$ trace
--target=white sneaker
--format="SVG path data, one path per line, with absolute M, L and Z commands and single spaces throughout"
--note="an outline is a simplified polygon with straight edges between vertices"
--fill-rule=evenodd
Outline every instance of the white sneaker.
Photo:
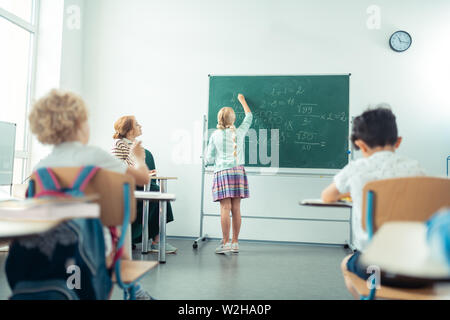
M 224 253 L 229 252 L 231 251 L 231 247 L 230 243 L 223 244 L 222 241 L 219 246 L 216 248 L 215 253 L 220 254 Z
M 238 253 L 239 251 L 239 244 L 237 243 L 232 243 L 231 246 L 231 252 L 234 253 Z

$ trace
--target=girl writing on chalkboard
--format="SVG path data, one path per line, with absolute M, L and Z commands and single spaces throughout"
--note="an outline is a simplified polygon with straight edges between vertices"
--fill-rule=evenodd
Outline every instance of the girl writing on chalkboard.
M 220 201 L 221 223 L 223 238 L 220 244 L 216 249 L 216 253 L 232 252 L 237 253 L 239 252 L 238 238 L 241 225 L 241 218 L 240 205 L 241 199 L 249 197 L 249 191 L 247 178 L 244 166 L 244 154 L 243 150 L 244 138 L 251 125 L 253 116 L 244 96 L 240 93 L 237 97 L 245 112 L 245 117 L 241 125 L 237 129 L 234 125 L 236 117 L 234 110 L 229 107 L 223 107 L 219 112 L 217 116 L 218 122 L 216 131 L 211 136 L 209 140 L 206 156 L 206 162 L 214 165 L 213 198 L 214 202 Z M 232 220 L 233 232 L 231 245 L 229 240 L 230 234 L 230 210 L 232 214 Z

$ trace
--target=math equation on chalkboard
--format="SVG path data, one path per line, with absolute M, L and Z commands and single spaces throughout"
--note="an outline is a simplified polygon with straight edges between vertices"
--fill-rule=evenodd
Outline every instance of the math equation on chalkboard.
M 246 166 L 264 167 L 275 166 L 282 168 L 315 168 L 338 169 L 344 167 L 348 160 L 349 110 L 349 75 L 322 75 L 318 76 L 210 76 L 210 91 L 208 117 L 208 128 L 215 128 L 217 123 L 216 116 L 221 107 L 228 106 L 234 108 L 236 115 L 236 128 L 244 120 L 245 114 L 237 98 L 238 93 L 244 94 L 253 114 L 253 122 L 245 140 Z

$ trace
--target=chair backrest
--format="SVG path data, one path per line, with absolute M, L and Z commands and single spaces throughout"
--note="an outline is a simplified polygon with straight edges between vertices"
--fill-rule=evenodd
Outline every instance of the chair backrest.
M 100 204 L 101 212 L 100 220 L 104 226 L 119 226 L 123 224 L 124 206 L 124 202 L 123 185 L 128 183 L 130 187 L 129 197 L 131 206 L 130 211 L 130 223 L 136 219 L 136 203 L 134 195 L 135 185 L 133 177 L 127 175 L 114 172 L 104 169 L 100 169 L 88 184 L 85 190 L 86 195 L 96 194 L 100 196 L 96 202 Z M 62 168 L 52 168 L 62 188 L 68 187 L 72 184 L 80 171 L 79 167 L 66 167 Z M 36 193 L 40 192 L 40 187 L 38 183 L 34 183 L 36 189 Z M 36 177 L 34 173 L 30 179 L 36 182 Z
M 372 225 L 374 234 L 385 222 L 394 221 L 415 221 L 420 222 L 425 221 L 441 208 L 446 206 L 450 206 L 450 179 L 430 177 L 408 177 L 404 178 L 399 178 L 379 180 L 367 183 L 363 190 L 362 222 L 364 230 L 367 230 L 367 214 L 368 192 L 373 191 L 373 213 Z

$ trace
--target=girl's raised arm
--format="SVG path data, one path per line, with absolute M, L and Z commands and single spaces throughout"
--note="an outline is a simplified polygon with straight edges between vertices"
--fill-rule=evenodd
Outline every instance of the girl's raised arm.
M 238 94 L 238 99 L 242 106 L 246 114 L 247 113 L 251 113 L 251 111 L 245 99 L 244 95 L 240 94 Z

